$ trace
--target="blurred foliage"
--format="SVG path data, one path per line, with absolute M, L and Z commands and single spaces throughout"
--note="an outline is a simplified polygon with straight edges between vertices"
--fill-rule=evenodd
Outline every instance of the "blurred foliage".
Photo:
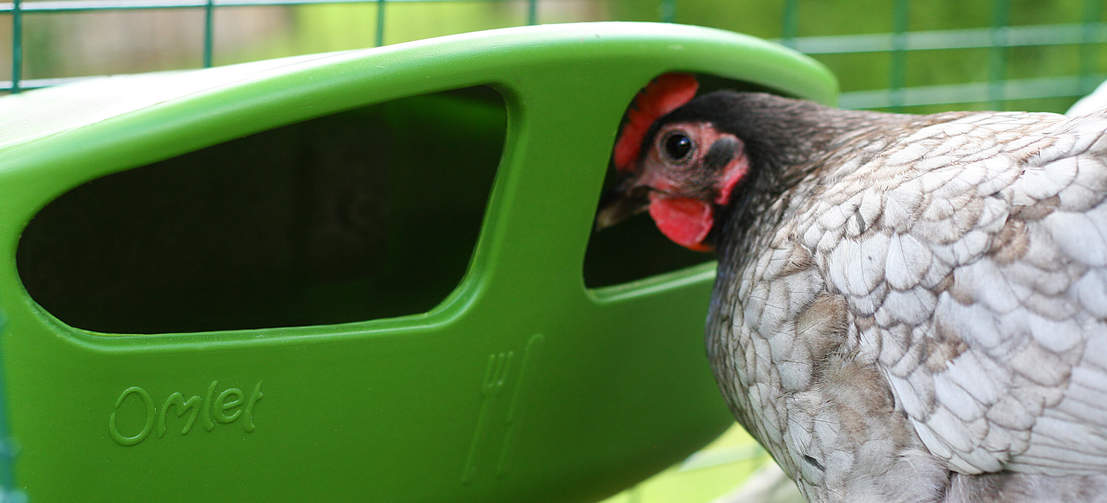
M 203 43 L 203 16 L 199 8 L 155 11 L 24 15 L 24 79 L 198 67 Z M 225 64 L 280 56 L 374 46 L 377 38 L 378 5 L 371 1 L 360 4 L 218 8 L 214 14 L 214 64 Z M 904 59 L 903 84 L 908 87 L 988 81 L 993 72 L 1004 78 L 1030 78 L 1079 74 L 1083 68 L 1099 74 L 1107 73 L 1107 52 L 1101 43 L 1083 54 L 1078 46 L 1000 48 L 1005 65 L 1001 72 L 993 68 L 996 51 L 985 49 L 912 51 Z M 666 4 L 674 7 L 675 22 L 714 27 L 772 39 L 781 37 L 786 0 L 723 2 L 716 0 L 597 0 L 539 0 L 537 18 L 542 23 L 608 20 L 658 21 L 663 18 Z M 998 0 L 974 2 L 940 0 L 907 2 L 907 29 L 914 31 L 989 27 L 1004 15 L 1010 25 L 1065 24 L 1107 20 L 1101 0 Z M 383 40 L 387 44 L 461 32 L 527 24 L 527 0 L 473 0 L 453 2 L 395 2 L 385 6 Z M 884 0 L 803 0 L 795 2 L 797 37 L 893 32 L 894 3 Z M 881 89 L 892 85 L 892 54 L 876 53 L 816 55 L 840 77 L 842 91 Z M 11 25 L 0 15 L 0 79 L 10 79 Z M 1061 111 L 1075 99 L 1066 98 L 1007 102 L 1006 108 Z M 912 111 L 989 107 L 988 103 L 923 107 Z

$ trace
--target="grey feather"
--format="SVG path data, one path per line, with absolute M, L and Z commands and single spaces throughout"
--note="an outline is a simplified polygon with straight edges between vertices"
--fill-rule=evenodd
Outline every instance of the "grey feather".
M 807 498 L 816 501 L 972 501 L 1103 500 L 1107 484 L 1107 208 L 1107 111 L 1078 117 L 1017 113 L 958 113 L 916 117 L 840 111 L 761 95 L 750 95 L 733 108 L 747 115 L 743 139 L 762 133 L 766 158 L 754 159 L 763 171 L 732 207 L 719 234 L 720 263 L 707 329 L 707 346 L 717 379 L 736 417 L 766 447 Z

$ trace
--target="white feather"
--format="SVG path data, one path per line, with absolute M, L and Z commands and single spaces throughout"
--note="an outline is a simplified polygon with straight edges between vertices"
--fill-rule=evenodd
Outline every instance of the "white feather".
M 902 147 L 890 155 L 885 161 L 886 165 L 896 166 L 903 165 L 914 162 L 928 153 L 927 143 L 918 141 L 918 139 L 928 137 L 924 135 L 932 135 L 940 133 L 935 130 L 928 131 L 924 128 L 910 138 L 906 139 L 901 142 Z
M 1059 159 L 1041 167 L 1028 167 L 1024 174 L 1014 186 L 1016 190 L 1024 192 L 1030 197 L 1037 200 L 1042 200 L 1056 195 L 1063 189 L 1073 182 L 1076 176 L 1078 159 L 1073 156 Z
M 1054 387 L 1062 385 L 1069 377 L 1069 368 L 1053 353 L 1045 349 L 1035 342 L 1031 341 L 1013 354 L 1007 364 L 1016 369 L 1019 374 L 1039 385 L 1046 387 Z
M 819 216 L 818 221 L 819 225 L 824 229 L 834 229 L 842 227 L 850 216 L 841 205 L 835 205 L 824 212 Z
M 888 376 L 889 383 L 900 402 L 905 412 L 912 418 L 921 418 L 926 416 L 927 411 L 919 396 L 911 387 L 907 380 L 894 374 Z
M 1078 171 L 1073 184 L 1082 186 L 1098 193 L 1100 199 L 1104 196 L 1103 192 L 1107 189 L 1107 159 L 1083 156 L 1078 159 Z M 1077 139 L 1089 143 L 1096 137 L 1092 135 L 1087 135 Z M 1098 144 L 1103 144 L 1107 138 L 1103 133 L 1099 133 L 1101 139 Z M 1081 148 L 1079 144 L 1073 148 Z M 1106 146 L 1103 150 L 1107 150 Z
M 935 398 L 941 405 L 963 421 L 973 421 L 981 417 L 984 411 L 980 403 L 976 400 L 960 386 L 954 383 L 949 379 L 939 377 L 934 379 Z
M 1096 192 L 1084 186 L 1077 183 L 1073 183 L 1068 186 L 1058 194 L 1060 201 L 1060 209 L 1067 211 L 1084 211 L 1104 200 L 1102 194 Z
M 872 316 L 879 308 L 887 294 L 888 288 L 885 283 L 881 283 L 873 291 L 868 294 L 856 295 L 852 295 L 849 297 L 851 305 L 855 306 L 858 314 L 865 316 Z
M 1067 131 L 1056 134 L 1052 134 L 1049 138 L 1052 142 L 1049 146 L 1043 148 L 1037 153 L 1036 160 L 1037 164 L 1046 164 L 1064 158 L 1077 159 L 1073 156 L 1079 153 L 1074 148 L 1077 139 L 1075 135 L 1070 134 Z
M 906 352 L 906 346 L 910 339 L 909 335 L 889 334 L 881 334 L 878 327 L 872 327 L 864 332 L 866 341 L 879 341 L 870 344 L 876 345 L 879 344 L 880 350 L 878 358 L 880 363 L 886 368 L 890 368 L 903 357 Z M 905 326 L 900 325 L 892 328 L 888 332 L 897 332 L 904 333 L 908 332 Z M 892 325 L 890 322 L 884 326 Z
M 817 250 L 824 253 L 834 249 L 841 242 L 844 229 L 840 227 L 837 228 L 825 229 L 820 238 L 820 240 L 817 245 Z
M 1090 364 L 1102 369 L 1107 370 L 1107 321 L 1101 319 L 1087 325 L 1083 328 L 1088 337 L 1084 349 L 1084 363 Z M 1107 403 L 1103 403 L 1104 407 L 1107 408 Z M 1104 387 L 1107 387 L 1107 383 L 1104 383 Z
M 1010 430 L 1020 430 L 1027 431 L 1033 426 L 1035 419 L 1014 396 L 1009 394 L 1001 397 L 987 412 L 986 416 L 992 423 Z
M 805 247 L 809 249 L 816 248 L 822 237 L 823 232 L 819 225 L 815 224 L 810 224 L 804 231 L 802 237 L 802 241 Z
M 1016 179 L 1018 174 L 1016 170 L 1011 169 L 1014 165 L 1011 159 L 1002 153 L 980 161 L 986 173 L 985 180 L 978 186 L 977 193 L 984 196 L 995 194 L 1011 185 Z
M 1035 435 L 1039 435 L 1056 445 L 1068 445 L 1072 451 L 1091 452 L 1107 449 L 1107 438 L 1095 434 L 1096 429 L 1089 425 L 1076 423 L 1069 418 L 1064 419 L 1048 413 L 1037 420 L 1034 431 Z M 1107 463 L 1107 459 L 1100 462 Z
M 1012 286 L 1008 283 L 992 260 L 984 258 L 973 263 L 956 269 L 954 273 L 955 287 L 966 292 L 970 296 L 983 302 L 995 312 L 1009 312 L 1018 307 L 1019 303 Z
M 931 428 L 935 435 L 946 442 L 951 448 L 961 452 L 966 452 L 972 449 L 973 441 L 968 434 L 966 430 L 957 418 L 946 407 L 937 407 L 927 421 L 927 425 Z
M 958 159 L 952 156 L 926 156 L 913 164 L 912 168 L 925 173 L 918 179 L 921 181 L 923 190 L 927 192 L 932 192 L 946 184 L 960 173 L 959 166 L 955 163 Z
M 975 351 L 968 351 L 963 353 L 951 362 L 944 373 L 936 379 L 941 380 L 949 380 L 972 396 L 981 404 L 992 404 L 999 398 L 1000 394 L 999 388 L 996 383 L 996 379 L 1004 377 L 1004 372 L 995 365 L 985 365 Z
M 883 192 L 869 189 L 863 192 L 861 201 L 857 211 L 859 212 L 861 217 L 865 224 L 866 228 L 876 222 L 877 219 L 883 210 Z
M 884 311 L 893 319 L 913 326 L 921 324 L 927 320 L 933 312 L 937 298 L 930 292 L 923 289 L 913 289 L 908 291 L 890 290 L 879 310 Z
M 954 258 L 954 263 L 959 264 L 965 264 L 970 262 L 975 259 L 989 247 L 990 236 L 986 232 L 979 230 L 974 230 L 965 234 L 963 238 L 951 244 L 950 249 Z
M 930 265 L 932 255 L 929 249 L 912 236 L 903 234 L 897 234 L 891 237 L 888 246 L 888 255 L 886 260 L 885 275 L 890 286 L 895 289 L 904 290 L 915 287 L 921 280 Z
M 1002 152 L 1002 145 L 995 142 L 994 138 L 988 137 L 983 138 L 976 136 L 977 145 L 975 149 L 959 159 L 959 162 L 966 163 L 972 163 L 971 166 L 980 170 L 980 181 L 984 180 L 987 174 L 987 169 L 978 162 L 993 158 Z
M 935 432 L 926 424 L 918 421 L 913 418 L 910 421 L 919 437 L 922 442 L 932 454 L 940 458 L 948 460 L 952 457 L 952 453 L 950 449 L 943 441 L 939 439 Z
M 1026 317 L 1029 323 L 1030 331 L 1036 341 L 1044 348 L 1055 353 L 1062 353 L 1068 351 L 1083 342 L 1084 338 L 1080 327 L 1074 320 L 1070 319 L 1059 321 L 1050 320 L 1040 316 L 1028 314 Z
M 1089 266 L 1107 266 L 1107 241 L 1105 237 L 1107 230 L 1107 205 L 1101 204 L 1091 211 L 1083 213 L 1057 211 L 1046 217 L 1043 221 L 1045 226 L 1053 240 L 1065 254 Z
M 1072 271 L 1068 268 L 1053 270 L 1044 270 L 1036 267 L 1028 261 L 1019 260 L 1001 266 L 1002 274 L 1011 281 L 1029 286 L 1039 293 L 1050 296 L 1062 294 L 1068 290 L 1072 282 Z M 1048 243 L 1035 242 L 1029 246 L 1033 247 L 1053 247 Z
M 884 225 L 897 232 L 902 232 L 907 230 L 916 215 L 923 197 L 921 186 L 918 182 L 910 182 L 901 185 L 887 193 L 884 202 L 884 210 L 882 221 Z
M 781 384 L 784 390 L 792 392 L 805 389 L 810 385 L 811 379 L 811 365 L 807 362 L 791 360 L 792 361 L 782 361 L 776 365 L 780 374 Z
M 1107 370 L 1097 369 L 1091 366 L 1078 366 L 1072 370 L 1069 382 L 1069 394 L 1074 398 L 1078 398 L 1091 403 L 1100 404 L 1107 416 Z M 1107 425 L 1107 417 L 1102 421 Z
M 770 354 L 772 359 L 777 362 L 783 362 L 791 357 L 795 345 L 795 333 L 791 330 L 776 330 L 769 335 Z
M 858 272 L 863 282 L 859 285 L 865 292 L 869 292 L 876 288 L 878 284 L 882 283 L 884 278 L 885 261 L 889 243 L 889 235 L 882 233 L 874 233 L 861 242 Z M 851 285 L 853 285 L 858 275 L 850 273 Z M 851 291 L 851 293 L 859 293 L 861 289 Z
M 959 334 L 963 339 L 973 341 L 975 345 L 987 350 L 998 346 L 1005 338 L 998 328 L 994 313 L 984 305 L 977 303 L 963 304 L 953 299 L 949 293 L 942 293 L 939 297 L 934 316 L 936 324 L 942 324 L 951 328 L 953 332 Z

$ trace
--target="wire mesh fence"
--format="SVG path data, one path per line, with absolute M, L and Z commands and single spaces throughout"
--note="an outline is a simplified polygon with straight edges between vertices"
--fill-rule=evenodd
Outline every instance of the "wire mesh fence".
M 859 20 L 854 34 L 846 26 L 829 35 L 819 34 L 818 17 L 824 14 L 813 2 L 787 1 L 741 8 L 747 11 L 776 9 L 778 21 L 774 29 L 758 26 L 755 34 L 769 37 L 829 64 L 843 80 L 842 106 L 849 108 L 947 107 L 953 104 L 976 104 L 976 108 L 1008 108 L 1018 101 L 1074 98 L 1090 91 L 1107 76 L 1103 47 L 1107 42 L 1107 29 L 1102 0 L 1070 0 L 1052 10 L 1066 12 L 1062 23 L 1045 23 L 1043 17 L 1017 16 L 1024 12 L 1042 12 L 1016 0 L 993 0 L 986 8 L 989 19 L 986 26 L 949 28 L 927 21 L 934 4 L 896 0 L 866 16 L 883 17 L 884 32 L 860 33 L 873 29 Z M 65 83 L 83 77 L 61 76 L 25 76 L 27 38 L 35 38 L 28 26 L 30 18 L 121 11 L 181 10 L 200 14 L 194 37 L 200 40 L 200 67 L 212 66 L 217 56 L 215 27 L 226 11 L 252 7 L 284 7 L 360 5 L 375 8 L 373 24 L 362 31 L 372 32 L 372 44 L 379 45 L 403 40 L 389 40 L 390 10 L 402 4 L 514 4 L 524 12 L 513 24 L 536 24 L 547 21 L 543 13 L 567 0 L 117 0 L 16 0 L 0 3 L 0 17 L 10 17 L 10 78 L 0 81 L 0 92 L 17 92 Z M 688 8 L 695 1 L 659 0 L 648 11 L 655 21 L 714 25 L 739 31 L 750 31 L 750 26 L 739 23 L 712 23 Z M 1023 75 L 1011 66 L 1020 58 L 1013 51 L 1046 51 L 1053 49 L 1067 52 L 1064 58 L 1045 56 L 1049 61 L 1076 58 L 1075 68 L 1058 69 L 1041 64 L 1037 74 Z M 964 77 L 952 82 L 930 83 L 911 74 L 929 66 L 950 66 L 952 61 L 970 61 L 985 78 Z M 851 55 L 866 58 L 859 67 L 872 74 L 886 74 L 882 85 L 852 84 L 850 73 L 857 73 L 858 63 L 834 64 Z M 593 20 L 625 18 L 629 9 L 613 9 L 593 15 Z M 1059 102 L 1036 106 L 1040 108 L 1060 107 Z M 815 21 L 803 23 L 805 14 Z
M 13 92 L 60 84 L 72 79 L 21 79 L 23 48 L 23 19 L 25 14 L 56 14 L 113 11 L 173 9 L 200 9 L 204 12 L 202 29 L 203 45 L 202 53 L 203 67 L 211 67 L 213 63 L 215 10 L 238 7 L 362 4 L 377 5 L 377 15 L 375 33 L 375 46 L 383 45 L 386 22 L 386 3 L 419 3 L 457 1 L 453 0 L 225 0 L 67 0 L 30 2 L 25 3 L 21 0 L 6 3 L 0 2 L 0 14 L 9 14 L 12 19 L 12 52 L 11 81 L 0 81 L 0 89 Z M 537 0 L 528 0 L 528 24 L 537 24 Z M 466 0 L 471 1 L 500 1 L 496 0 Z

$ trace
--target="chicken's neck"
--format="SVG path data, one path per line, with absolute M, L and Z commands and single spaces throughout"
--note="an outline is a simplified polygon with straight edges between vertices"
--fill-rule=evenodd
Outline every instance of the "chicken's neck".
M 820 183 L 826 167 L 836 165 L 836 159 L 864 143 L 892 129 L 900 129 L 918 120 L 918 116 L 842 110 L 823 106 L 812 102 L 788 99 L 766 94 L 738 93 L 730 99 L 740 111 L 731 111 L 715 121 L 744 140 L 752 165 L 750 180 L 745 181 L 729 205 L 723 209 L 715 238 L 721 261 L 734 268 L 749 251 L 765 245 L 759 239 L 779 223 L 794 200 L 809 195 Z

